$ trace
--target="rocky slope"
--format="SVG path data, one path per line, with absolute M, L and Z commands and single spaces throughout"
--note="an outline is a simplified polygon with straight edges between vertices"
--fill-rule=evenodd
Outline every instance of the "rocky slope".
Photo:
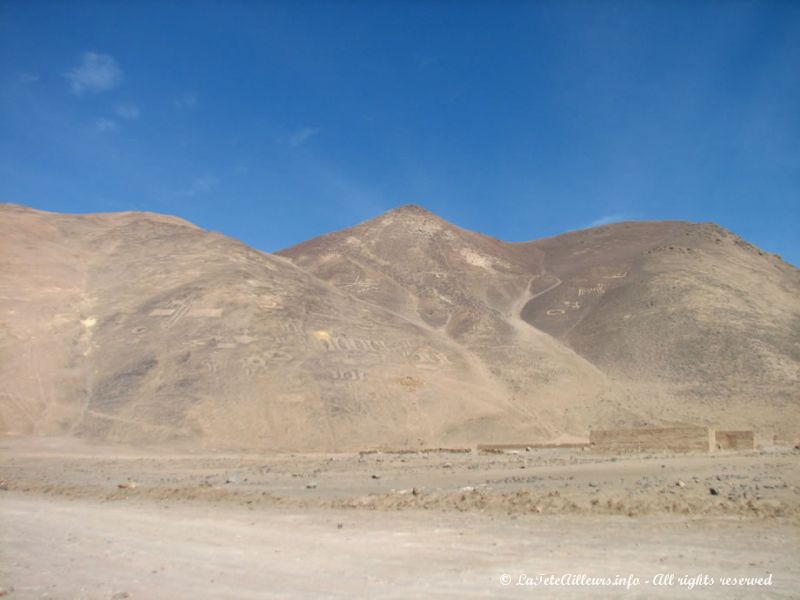
M 415 206 L 401 207 L 367 223 L 270 255 L 172 217 L 143 213 L 61 215 L 6 204 L 0 206 L 0 428 L 7 433 L 64 434 L 143 444 L 176 443 L 220 449 L 332 450 L 584 437 L 590 426 L 698 421 L 725 426 L 753 425 L 788 437 L 797 433 L 800 317 L 796 300 L 800 287 L 798 271 L 715 226 L 683 223 L 635 223 L 615 225 L 522 244 L 509 244 L 458 228 Z

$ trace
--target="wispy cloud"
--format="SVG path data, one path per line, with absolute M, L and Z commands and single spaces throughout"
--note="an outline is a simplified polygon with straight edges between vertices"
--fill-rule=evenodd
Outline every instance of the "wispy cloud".
M 140 114 L 140 110 L 137 105 L 130 103 L 122 103 L 114 105 L 114 114 L 120 118 L 128 120 L 134 120 L 139 118 Z
M 115 133 L 119 131 L 119 124 L 115 120 L 103 117 L 96 119 L 95 126 L 97 130 L 103 133 Z
M 630 220 L 633 218 L 630 214 L 624 213 L 614 213 L 605 215 L 585 225 L 586 228 L 597 227 L 614 223 Z
M 219 182 L 219 179 L 213 176 L 204 176 L 193 179 L 188 187 L 175 192 L 175 196 L 188 197 L 193 197 L 211 192 L 216 187 Z
M 175 98 L 173 102 L 174 106 L 180 109 L 190 109 L 195 107 L 198 103 L 198 96 L 196 92 L 192 91 L 185 91 Z
M 21 72 L 17 78 L 17 82 L 24 85 L 28 85 L 36 83 L 40 81 L 40 76 L 36 74 L 25 72 Z
M 116 87 L 121 83 L 123 76 L 122 70 L 111 55 L 92 52 L 88 52 L 83 54 L 80 64 L 64 73 L 64 77 L 69 81 L 72 92 L 78 95 L 88 92 L 97 93 L 107 91 Z
M 237 175 L 245 175 L 249 173 L 251 167 L 249 159 L 241 159 L 234 164 L 233 168 L 233 172 Z
M 318 128 L 310 127 L 306 127 L 291 134 L 288 139 L 289 146 L 296 148 L 304 144 L 312 138 L 319 134 L 320 130 Z

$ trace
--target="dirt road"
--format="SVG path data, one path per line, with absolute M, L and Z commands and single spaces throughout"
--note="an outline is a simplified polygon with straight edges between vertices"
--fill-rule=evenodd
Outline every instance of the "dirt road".
M 788 451 L 694 456 L 602 457 L 567 451 L 496 455 L 473 454 L 212 456 L 63 445 L 8 441 L 2 444 L 0 475 L 8 489 L 0 492 L 0 589 L 14 588 L 8 598 L 116 598 L 591 598 L 794 598 L 800 586 L 800 522 L 797 518 L 799 455 Z M 722 577 L 768 578 L 769 585 L 722 586 Z M 609 578 L 603 586 L 592 577 Z
M 774 523 L 741 522 L 735 519 L 685 521 L 678 518 L 605 518 L 598 522 L 574 517 L 500 519 L 485 515 L 412 512 L 257 510 L 159 505 L 144 506 L 36 498 L 15 494 L 3 498 L 2 576 L 18 598 L 109 598 L 122 591 L 134 598 L 409 598 L 587 597 L 591 594 L 634 598 L 737 597 L 720 587 L 655 586 L 642 583 L 631 588 L 566 587 L 548 588 L 518 585 L 521 575 L 584 573 L 595 576 L 633 575 L 651 580 L 658 574 L 729 576 L 763 576 L 773 573 L 773 585 L 739 597 L 791 597 L 800 587 L 800 574 L 795 562 L 800 548 L 796 532 Z M 503 585 L 502 575 L 510 575 L 513 584 Z

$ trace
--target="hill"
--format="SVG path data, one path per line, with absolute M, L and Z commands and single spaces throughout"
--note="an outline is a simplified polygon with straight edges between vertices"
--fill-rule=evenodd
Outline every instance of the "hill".
M 356 227 L 309 241 L 269 255 L 176 218 L 146 213 L 62 215 L 2 204 L 0 218 L 0 428 L 7 433 L 62 434 L 139 444 L 177 444 L 218 449 L 352 450 L 365 448 L 541 440 L 584 435 L 592 425 L 699 422 L 754 426 L 796 436 L 800 282 L 799 271 L 715 226 L 683 223 L 635 223 L 615 225 L 522 244 L 510 244 L 455 227 L 417 206 L 402 207 Z

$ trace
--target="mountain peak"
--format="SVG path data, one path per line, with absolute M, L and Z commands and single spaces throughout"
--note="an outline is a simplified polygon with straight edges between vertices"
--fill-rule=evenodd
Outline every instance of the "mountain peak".
M 422 206 L 415 204 L 405 204 L 389 210 L 372 219 L 368 220 L 356 227 L 358 229 L 377 227 L 382 230 L 386 227 L 396 227 L 407 228 L 411 231 L 422 231 L 429 233 L 443 229 L 455 228 L 455 226 Z
M 379 217 L 377 221 L 406 223 L 415 225 L 422 223 L 439 227 L 446 226 L 450 227 L 454 226 L 433 212 L 417 204 L 405 204 L 388 211 Z
M 390 213 L 401 214 L 423 215 L 436 216 L 432 212 L 421 206 L 413 203 L 409 203 L 400 206 L 389 211 Z

